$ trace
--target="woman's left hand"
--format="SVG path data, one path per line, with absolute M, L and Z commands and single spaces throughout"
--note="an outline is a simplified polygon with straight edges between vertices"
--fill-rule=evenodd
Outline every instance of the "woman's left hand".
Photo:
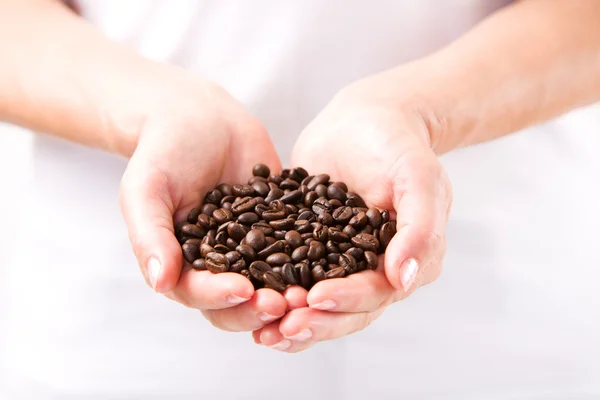
M 292 156 L 292 166 L 301 166 L 313 173 L 328 173 L 333 180 L 346 182 L 350 190 L 362 195 L 368 206 L 390 210 L 393 218 L 397 219 L 397 231 L 375 271 L 366 271 L 343 278 L 323 281 L 314 286 L 307 295 L 307 306 L 292 310 L 280 321 L 253 332 L 254 341 L 287 352 L 302 351 L 320 341 L 335 339 L 363 329 L 382 314 L 387 306 L 408 296 L 418 288 L 435 280 L 440 275 L 445 248 L 445 227 L 452 200 L 452 188 L 446 173 L 431 148 L 431 139 L 441 125 L 419 104 L 398 100 L 391 90 L 385 73 L 356 83 L 341 91 L 315 120 L 306 128 L 297 141 Z

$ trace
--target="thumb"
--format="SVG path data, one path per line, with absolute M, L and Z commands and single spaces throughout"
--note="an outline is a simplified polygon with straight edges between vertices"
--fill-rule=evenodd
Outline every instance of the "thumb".
M 183 264 L 181 248 L 174 234 L 173 218 L 174 208 L 169 193 L 167 177 L 156 168 L 150 165 L 142 168 L 138 163 L 134 155 L 122 179 L 120 198 L 121 209 L 126 223 L 131 243 L 142 273 L 146 280 L 155 291 L 162 293 L 169 291 L 177 284 Z
M 434 154 L 428 148 L 409 154 L 405 154 L 398 164 L 398 168 L 393 174 L 393 205 L 397 215 L 396 233 L 387 248 L 385 258 L 385 272 L 390 284 L 398 290 L 409 292 L 418 287 L 434 281 L 439 275 L 446 245 L 445 236 L 445 227 L 452 200 L 452 190 L 445 171 Z

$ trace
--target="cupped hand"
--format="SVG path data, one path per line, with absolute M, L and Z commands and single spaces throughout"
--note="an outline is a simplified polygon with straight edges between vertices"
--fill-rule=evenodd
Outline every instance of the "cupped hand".
M 224 90 L 210 83 L 195 82 L 159 102 L 147 116 L 139 129 L 137 144 L 122 180 L 120 201 L 133 249 L 147 283 L 158 292 L 189 307 L 199 309 L 211 323 L 221 329 L 232 331 L 247 331 L 259 328 L 266 323 L 282 316 L 287 308 L 287 302 L 282 295 L 270 289 L 262 289 L 255 292 L 251 283 L 241 275 L 230 273 L 217 274 L 194 270 L 183 260 L 181 247 L 174 235 L 174 225 L 186 219 L 190 210 L 200 204 L 206 192 L 220 183 L 245 183 L 250 176 L 254 163 L 265 163 L 276 172 L 281 166 L 268 134 L 257 120 L 249 114 Z
M 389 244 L 384 257 L 380 256 L 378 268 L 374 271 L 365 271 L 340 279 L 331 279 L 320 282 L 311 289 L 306 299 L 308 306 L 293 310 L 280 321 L 265 328 L 253 332 L 255 342 L 289 352 L 301 351 L 320 341 L 334 339 L 363 329 L 380 316 L 387 306 L 408 296 L 418 288 L 435 280 L 440 275 L 445 248 L 445 227 L 452 200 L 452 188 L 446 173 L 431 148 L 432 129 L 438 129 L 439 123 L 420 106 L 399 100 L 386 81 L 391 78 L 383 74 L 354 84 L 341 91 L 299 137 L 292 154 L 292 164 L 304 167 L 312 173 L 327 173 L 335 180 L 344 181 L 351 191 L 361 194 L 368 206 L 390 210 L 393 218 L 397 219 L 397 232 Z

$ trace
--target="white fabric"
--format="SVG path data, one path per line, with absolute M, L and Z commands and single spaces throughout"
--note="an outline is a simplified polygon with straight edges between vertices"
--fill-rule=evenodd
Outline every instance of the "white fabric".
M 352 399 L 600 399 L 600 257 L 596 251 L 600 221 L 598 180 L 600 164 L 596 149 L 600 146 L 600 108 L 589 107 L 549 123 L 494 142 L 458 151 L 442 158 L 455 187 L 455 202 L 448 228 L 449 248 L 442 278 L 404 302 L 391 307 L 373 326 L 346 339 L 323 343 L 303 354 L 287 355 L 253 345 L 249 334 L 221 333 L 204 321 L 200 314 L 153 294 L 143 283 L 129 246 L 117 204 L 118 184 L 126 162 L 107 154 L 48 138 L 36 138 L 33 149 L 33 172 L 13 209 L 18 216 L 2 235 L 16 238 L 10 248 L 0 247 L 3 316 L 0 325 L 0 399 Z M 84 15 L 111 37 L 131 44 L 148 57 L 178 63 L 219 82 L 266 124 L 285 163 L 297 134 L 340 88 L 358 78 L 424 55 L 455 38 L 503 3 L 486 0 L 325 1 L 151 1 L 83 0 Z M 26 160 L 14 159 L 11 168 L 21 171 Z M 96 257 L 83 261 L 91 249 Z

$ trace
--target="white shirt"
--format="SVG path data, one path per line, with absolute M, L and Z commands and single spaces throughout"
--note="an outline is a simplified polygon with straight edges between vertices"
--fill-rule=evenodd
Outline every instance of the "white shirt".
M 249 334 L 217 332 L 200 314 L 152 293 L 143 283 L 129 245 L 117 204 L 118 184 L 126 162 L 107 154 L 46 137 L 37 137 L 32 149 L 32 166 L 11 225 L 3 227 L 15 243 L 2 251 L 2 316 L 0 339 L 0 399 L 328 399 L 600 399 L 600 263 L 597 229 L 600 224 L 598 179 L 600 168 L 599 108 L 589 107 L 552 122 L 499 140 L 452 153 L 442 158 L 454 185 L 455 200 L 448 228 L 448 252 L 441 278 L 402 303 L 393 305 L 368 329 L 346 338 L 320 344 L 306 352 L 291 356 L 254 345 Z M 424 55 L 448 43 L 504 3 L 487 0 L 321 1 L 316 0 L 126 1 L 82 0 L 83 14 L 111 38 L 129 43 L 150 58 L 178 63 L 219 82 L 265 123 L 285 164 L 297 134 L 341 87 L 357 79 Z

